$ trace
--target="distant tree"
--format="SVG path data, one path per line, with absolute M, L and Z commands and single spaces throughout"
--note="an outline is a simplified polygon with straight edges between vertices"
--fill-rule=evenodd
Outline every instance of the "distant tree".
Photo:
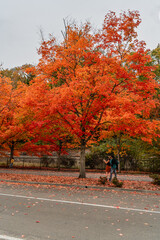
M 156 71 L 155 69 L 156 79 L 160 84 L 160 44 L 158 44 L 157 48 L 153 49 L 151 52 L 151 56 L 153 60 L 153 64 L 157 66 Z
M 28 73 L 27 74 L 26 69 L 33 67 L 32 66 L 31 64 L 24 64 L 26 65 L 22 65 L 22 66 L 9 69 L 3 69 L 2 66 L 0 72 L 1 76 L 10 78 L 12 83 L 13 87 L 16 88 L 18 84 L 18 82 L 21 82 L 27 84 L 28 86 L 31 80 L 32 80 L 34 76 L 30 73 Z
M 26 86 L 22 84 L 18 85 L 16 89 L 13 87 L 11 79 L 4 77 L 0 77 L 0 96 L 1 94 L 0 103 L 0 141 L 1 149 L 8 151 L 9 149 L 10 153 L 10 158 L 11 160 L 14 156 L 14 151 L 16 150 L 20 150 L 25 141 L 27 140 L 28 136 L 28 132 L 26 131 L 24 123 L 21 120 L 21 111 L 22 103 L 26 89 Z

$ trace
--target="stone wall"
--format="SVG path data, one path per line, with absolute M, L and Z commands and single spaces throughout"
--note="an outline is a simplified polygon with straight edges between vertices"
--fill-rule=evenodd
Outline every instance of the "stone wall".
M 58 159 L 57 153 L 55 152 L 53 152 L 52 156 L 45 156 L 39 157 L 34 155 L 30 156 L 32 155 L 21 154 L 20 156 L 14 156 L 14 164 L 15 166 L 26 167 L 32 166 L 39 167 L 43 167 L 46 158 L 49 163 L 48 167 L 57 167 Z M 65 155 L 61 155 L 65 158 L 71 158 L 74 162 L 73 166 L 74 168 L 78 168 L 80 163 L 80 151 L 78 150 L 71 150 L 67 152 L 69 153 Z M 9 158 L 9 154 L 5 154 L 8 155 L 8 156 L 5 157 L 1 156 L 0 159 L 0 166 L 8 166 L 9 164 Z

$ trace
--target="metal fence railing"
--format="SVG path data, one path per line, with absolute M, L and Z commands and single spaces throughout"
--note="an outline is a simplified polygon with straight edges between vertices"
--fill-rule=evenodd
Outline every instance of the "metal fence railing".
M 58 164 L 58 160 L 56 155 L 54 156 L 41 157 L 33 156 L 26 156 L 28 155 L 24 156 L 14 157 L 14 167 L 27 168 L 40 168 L 45 167 L 56 168 Z M 137 164 L 130 164 L 126 166 L 122 159 L 121 166 L 121 170 L 135 170 L 153 172 L 160 172 L 160 159 L 156 158 L 151 158 L 149 159 L 144 159 L 137 162 L 135 163 Z M 70 157 L 70 160 L 71 158 L 73 163 L 71 167 L 69 163 L 68 166 L 68 167 L 77 168 L 79 167 L 80 159 L 79 155 L 75 155 L 75 156 Z M 9 157 L 0 157 L 0 167 L 8 167 L 10 162 L 9 159 Z M 100 169 L 105 169 L 105 163 L 104 165 L 102 161 L 102 164 L 97 165 L 95 168 Z M 67 167 L 66 163 L 61 162 L 61 167 Z

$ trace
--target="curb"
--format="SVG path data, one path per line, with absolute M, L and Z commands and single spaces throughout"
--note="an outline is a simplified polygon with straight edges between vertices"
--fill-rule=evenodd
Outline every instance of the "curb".
M 147 193 L 151 193 L 160 194 L 160 191 L 158 190 L 151 190 L 135 189 L 131 189 L 119 188 L 109 187 L 93 186 L 79 185 L 63 184 L 54 183 L 42 182 L 38 182 L 24 181 L 8 180 L 6 180 L 0 179 L 0 182 L 4 182 L 19 183 L 31 184 L 38 185 L 45 185 L 58 186 L 69 187 L 82 188 L 87 189 L 85 188 L 91 189 L 95 189 L 108 190 L 119 191 L 134 192 Z

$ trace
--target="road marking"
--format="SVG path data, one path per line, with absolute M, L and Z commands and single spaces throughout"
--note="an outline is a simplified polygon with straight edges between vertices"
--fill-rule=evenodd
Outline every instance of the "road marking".
M 127 207 L 114 206 L 106 205 L 96 204 L 81 202 L 69 201 L 63 200 L 51 199 L 47 198 L 33 197 L 29 196 L 19 195 L 8 194 L 0 193 L 0 196 L 4 196 L 11 197 L 20 198 L 29 199 L 45 201 L 55 202 L 62 203 L 71 204 L 87 206 L 98 207 L 104 208 L 117 209 L 131 211 L 141 212 L 150 213 L 160 214 L 160 211 L 155 211 L 143 209 L 125 208 Z
M 4 235 L 0 235 L 0 239 L 7 240 L 22 240 L 22 239 L 8 236 Z

